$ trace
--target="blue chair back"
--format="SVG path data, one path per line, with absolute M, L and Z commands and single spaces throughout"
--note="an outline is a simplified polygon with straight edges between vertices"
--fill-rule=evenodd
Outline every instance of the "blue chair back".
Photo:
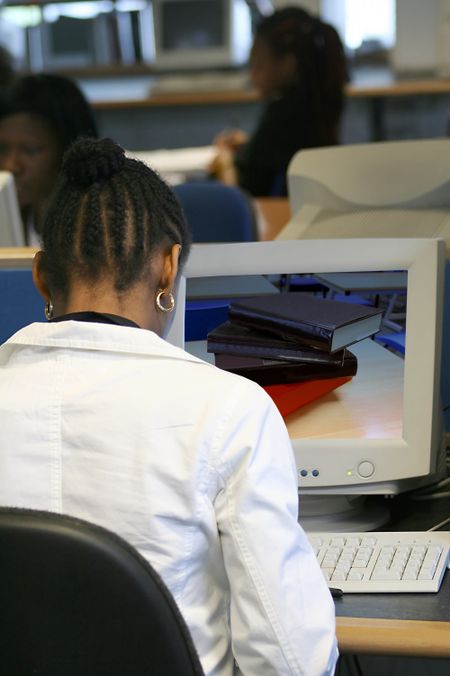
M 18 330 L 35 321 L 45 321 L 44 308 L 44 302 L 33 284 L 31 269 L 0 269 L 0 344 L 4 342 Z
M 256 219 L 251 201 L 245 193 L 238 188 L 211 181 L 193 181 L 174 186 L 174 191 L 178 198 L 191 229 L 194 242 L 228 242 L 251 241 L 256 240 Z

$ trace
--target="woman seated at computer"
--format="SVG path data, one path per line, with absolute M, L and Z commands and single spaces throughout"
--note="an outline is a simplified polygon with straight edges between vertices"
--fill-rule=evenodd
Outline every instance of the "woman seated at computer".
M 190 236 L 174 194 L 150 168 L 127 157 L 111 140 L 82 140 L 75 143 L 65 156 L 61 178 L 50 204 L 43 228 L 43 250 L 35 256 L 34 279 L 45 300 L 49 322 L 26 326 L 0 348 L 0 505 L 18 505 L 65 512 L 105 526 L 126 538 L 153 564 L 171 590 L 189 626 L 207 676 L 232 676 L 234 656 L 242 674 L 272 676 L 288 674 L 332 674 L 336 658 L 333 604 L 314 555 L 297 520 L 297 481 L 292 449 L 282 418 L 265 392 L 254 383 L 199 360 L 164 340 L 177 300 L 177 278 L 189 252 Z
M 97 137 L 97 129 L 92 109 L 77 85 L 71 79 L 51 74 L 37 74 L 18 78 L 2 91 L 0 98 L 0 170 L 10 171 L 14 176 L 24 228 L 24 242 L 31 245 L 38 244 L 43 217 L 50 193 L 53 188 L 60 169 L 63 153 L 75 139 L 81 136 Z
M 257 28 L 250 58 L 250 75 L 254 85 L 266 103 L 255 132 L 248 138 L 242 131 L 236 130 L 219 135 L 216 140 L 218 152 L 210 167 L 212 174 L 225 183 L 239 185 L 255 196 L 286 195 L 286 171 L 293 154 L 303 148 L 338 144 L 340 122 L 344 97 L 344 87 L 347 77 L 345 55 L 339 36 L 333 27 L 312 16 L 299 7 L 288 7 L 279 10 L 263 20 Z

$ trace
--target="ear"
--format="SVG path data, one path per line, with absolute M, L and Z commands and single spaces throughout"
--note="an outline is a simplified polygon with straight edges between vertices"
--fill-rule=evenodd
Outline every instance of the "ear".
M 181 245 L 177 244 L 173 244 L 168 251 L 164 254 L 162 274 L 161 277 L 160 287 L 168 291 L 173 289 L 178 272 L 179 266 L 179 258 L 181 251 Z
M 33 259 L 32 270 L 32 276 L 34 284 L 37 289 L 45 301 L 50 300 L 50 292 L 48 287 L 43 263 L 44 253 L 43 251 L 38 251 L 35 255 Z

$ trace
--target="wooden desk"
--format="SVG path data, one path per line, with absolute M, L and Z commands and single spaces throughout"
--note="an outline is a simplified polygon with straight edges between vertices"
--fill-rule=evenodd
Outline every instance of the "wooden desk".
M 263 241 L 273 240 L 288 222 L 291 215 L 290 207 L 288 198 L 281 197 L 279 198 L 274 197 L 272 198 L 255 198 L 254 203 L 256 212 L 258 240 Z
M 0 268 L 12 268 L 16 269 L 19 268 L 30 269 L 32 266 L 32 261 L 35 254 L 38 250 L 38 248 L 32 247 L 0 247 Z
M 440 591 L 436 594 L 348 594 L 336 600 L 337 633 L 341 653 L 442 658 L 450 658 L 450 572 L 446 571 Z M 390 501 L 391 520 L 384 530 L 426 530 L 446 518 L 450 512 L 450 499 L 446 498 L 424 502 L 415 501 L 406 493 Z
M 434 621 L 395 619 L 383 619 L 368 617 L 338 617 L 336 626 L 340 653 L 418 657 L 445 658 L 450 658 L 450 621 Z M 447 580 L 445 593 L 447 598 L 450 594 L 449 584 Z M 366 611 L 370 613 L 370 600 L 367 600 Z M 414 601 L 420 606 L 420 598 Z
M 358 372 L 350 382 L 293 413 L 285 419 L 291 439 L 338 438 L 342 439 L 367 438 L 401 438 L 402 432 L 403 381 L 403 360 L 369 339 L 368 339 L 351 346 L 351 351 L 358 357 Z
M 347 98 L 352 99 L 367 99 L 370 105 L 369 109 L 371 134 L 371 141 L 381 141 L 387 139 L 386 126 L 386 103 L 388 99 L 404 97 L 433 96 L 444 96 L 450 94 L 450 80 L 442 78 L 404 79 L 397 79 L 388 72 L 372 83 L 364 82 L 363 77 L 359 83 L 349 84 L 347 88 Z
M 80 78 L 80 83 L 87 92 L 94 108 L 100 110 L 127 108 L 146 108 L 166 106 L 199 105 L 219 105 L 225 103 L 259 102 L 260 98 L 256 90 L 250 87 L 225 86 L 221 89 L 209 91 L 202 87 L 196 90 L 194 84 L 186 78 L 186 91 L 182 90 L 152 93 L 151 88 L 154 78 L 149 75 L 140 76 L 133 84 L 133 76 L 109 78 L 109 82 L 104 78 L 101 89 L 97 85 L 99 79 Z M 345 91 L 347 98 L 373 98 L 430 95 L 436 95 L 450 93 L 450 79 L 436 78 L 397 79 L 387 70 L 374 77 L 359 76 L 355 81 L 346 85 Z
M 196 90 L 194 78 L 187 73 L 185 90 L 157 92 L 158 76 L 147 67 L 128 67 L 111 73 L 111 69 L 100 70 L 88 76 L 85 71 L 77 73 L 79 84 L 96 111 L 98 123 L 103 135 L 111 136 L 127 148 L 172 148 L 184 145 L 202 145 L 210 143 L 217 133 L 228 126 L 239 126 L 249 132 L 253 129 L 261 108 L 261 101 L 256 91 L 243 84 L 239 86 L 233 80 L 223 83 L 220 90 L 206 90 L 204 85 Z M 352 81 L 346 87 L 347 106 L 344 112 L 343 139 L 350 143 L 386 139 L 392 135 L 386 122 L 387 115 L 391 116 L 389 102 L 406 97 L 433 97 L 432 108 L 441 103 L 435 99 L 441 97 L 445 106 L 450 92 L 450 81 L 442 78 L 399 79 L 387 68 L 355 68 L 352 73 Z M 435 119 L 424 127 L 423 106 L 418 107 L 417 132 L 412 132 L 416 137 L 445 135 L 444 121 L 440 130 Z M 408 125 L 412 113 L 409 108 L 404 120 Z
M 450 93 L 450 79 L 438 78 L 397 79 L 388 74 L 384 78 L 380 78 L 379 83 L 366 83 L 362 80 L 356 83 L 348 83 L 346 91 L 347 96 L 353 98 L 390 97 L 431 95 L 436 95 Z

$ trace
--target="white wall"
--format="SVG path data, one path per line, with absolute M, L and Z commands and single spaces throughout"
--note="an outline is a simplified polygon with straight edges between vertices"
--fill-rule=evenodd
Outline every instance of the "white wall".
M 438 21 L 440 0 L 397 0 L 397 34 L 396 43 L 392 55 L 392 65 L 397 72 L 433 71 L 436 69 L 438 61 Z
M 285 6 L 289 6 L 298 5 L 315 15 L 319 15 L 320 13 L 321 0 L 272 0 L 273 5 L 275 9 L 278 9 Z
M 320 5 L 320 13 L 323 20 L 327 21 L 336 28 L 342 40 L 344 40 L 345 32 L 345 0 L 321 0 Z
M 450 76 L 450 0 L 396 0 L 396 43 L 392 51 L 391 62 L 394 70 L 400 74 L 429 73 L 444 76 Z M 296 4 L 301 6 L 315 14 L 319 14 L 335 26 L 343 37 L 344 33 L 345 7 L 345 0 L 272 0 L 275 8 Z

